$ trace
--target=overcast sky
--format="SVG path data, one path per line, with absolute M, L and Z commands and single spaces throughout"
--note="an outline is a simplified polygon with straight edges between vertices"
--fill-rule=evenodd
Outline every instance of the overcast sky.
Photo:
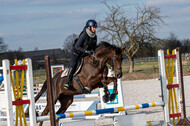
M 105 5 L 101 3 L 104 0 L 0 0 L 0 37 L 3 37 L 4 41 L 8 46 L 8 49 L 13 50 L 18 50 L 19 47 L 22 47 L 24 51 L 29 51 L 34 50 L 37 46 L 39 50 L 42 49 L 63 48 L 63 44 L 66 37 L 72 33 L 79 34 L 83 28 L 87 20 L 92 18 L 98 21 L 102 20 L 105 16 L 106 9 Z M 113 5 L 116 3 L 120 5 L 127 4 L 136 4 L 143 5 L 143 4 L 156 6 L 160 8 L 162 16 L 169 16 L 164 20 L 168 25 L 163 25 L 159 30 L 158 36 L 162 38 L 168 38 L 171 32 L 175 33 L 179 39 L 185 39 L 190 38 L 190 0 L 107 0 L 108 4 Z

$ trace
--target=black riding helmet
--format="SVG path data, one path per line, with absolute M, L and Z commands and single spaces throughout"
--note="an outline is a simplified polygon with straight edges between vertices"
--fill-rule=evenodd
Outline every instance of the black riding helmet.
M 95 27 L 96 29 L 97 25 L 97 22 L 94 20 L 91 19 L 86 22 L 86 27 Z

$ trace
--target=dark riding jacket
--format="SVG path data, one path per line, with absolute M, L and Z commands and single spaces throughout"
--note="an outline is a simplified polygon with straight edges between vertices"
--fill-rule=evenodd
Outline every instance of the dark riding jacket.
M 79 55 L 80 55 L 84 54 L 86 50 L 92 50 L 94 51 L 97 45 L 97 38 L 96 34 L 94 38 L 93 36 L 93 38 L 89 36 L 86 32 L 86 28 L 84 28 L 84 29 L 79 36 L 79 37 L 75 44 L 74 43 L 73 52 L 75 53 Z

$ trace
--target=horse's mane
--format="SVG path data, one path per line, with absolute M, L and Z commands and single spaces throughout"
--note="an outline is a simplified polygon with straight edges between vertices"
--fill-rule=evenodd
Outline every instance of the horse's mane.
M 118 46 L 112 45 L 109 43 L 104 41 L 100 41 L 102 42 L 98 44 L 95 50 L 96 51 L 97 51 L 103 48 L 111 49 L 115 50 L 117 47 Z

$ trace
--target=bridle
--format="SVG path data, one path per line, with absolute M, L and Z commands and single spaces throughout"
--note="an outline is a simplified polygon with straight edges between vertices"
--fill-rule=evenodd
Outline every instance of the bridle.
M 122 67 L 114 67 L 114 57 L 116 59 L 120 59 L 118 60 L 122 59 L 122 57 L 118 57 L 114 55 L 115 51 L 116 50 L 113 50 L 112 56 L 111 59 L 112 66 L 111 64 L 112 70 L 117 69 L 118 70 L 122 70 Z
M 115 54 L 115 50 L 114 49 L 112 55 L 111 60 L 111 65 L 110 63 L 111 67 L 112 70 L 117 69 L 118 70 L 122 70 L 122 67 L 114 67 L 114 59 L 116 59 L 121 60 L 122 58 L 123 57 L 118 57 L 113 54 Z M 93 56 L 93 62 L 94 60 L 98 61 L 99 60 L 93 53 L 92 58 Z M 95 65 L 97 65 L 96 63 Z

